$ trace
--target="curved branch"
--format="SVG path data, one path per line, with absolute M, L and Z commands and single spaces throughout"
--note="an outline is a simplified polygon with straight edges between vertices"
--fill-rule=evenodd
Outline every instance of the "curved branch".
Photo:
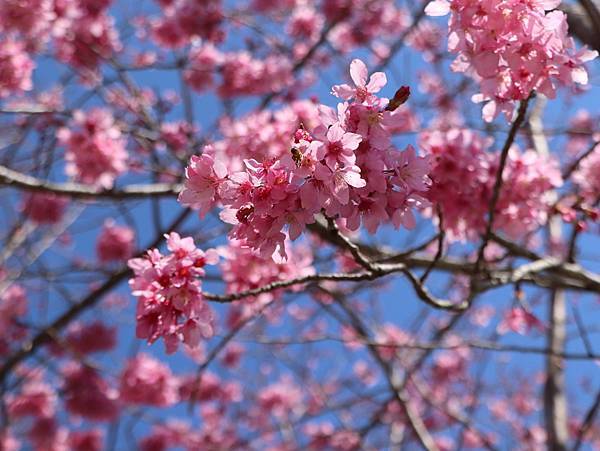
M 124 199 L 150 197 L 162 197 L 175 196 L 181 191 L 182 185 L 178 184 L 157 183 L 155 184 L 132 184 L 116 189 L 100 189 L 94 186 L 70 182 L 62 183 L 51 182 L 18 172 L 4 166 L 0 165 L 0 185 L 13 187 L 35 192 L 47 192 L 67 196 L 73 198 L 87 198 Z

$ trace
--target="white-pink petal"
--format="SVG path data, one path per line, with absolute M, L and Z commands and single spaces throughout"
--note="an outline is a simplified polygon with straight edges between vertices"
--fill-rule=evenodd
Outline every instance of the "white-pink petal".
M 429 16 L 433 16 L 435 17 L 440 16 L 444 16 L 450 13 L 450 3 L 446 0 L 434 0 L 427 5 L 425 9 L 425 13 Z
M 365 64 L 362 60 L 358 59 L 354 59 L 351 63 L 350 68 L 350 74 L 353 81 L 357 87 L 365 87 L 367 80 L 368 74 L 368 70 Z
M 387 83 L 387 79 L 385 73 L 381 72 L 377 72 L 372 74 L 369 81 L 368 85 L 366 87 L 368 92 L 372 93 L 376 93 L 380 91 Z

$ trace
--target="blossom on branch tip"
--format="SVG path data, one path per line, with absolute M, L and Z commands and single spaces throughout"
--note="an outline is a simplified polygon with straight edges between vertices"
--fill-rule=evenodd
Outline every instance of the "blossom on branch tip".
M 204 252 L 196 248 L 192 237 L 181 238 L 177 233 L 173 232 L 166 236 L 169 255 L 162 255 L 158 249 L 150 249 L 145 256 L 128 260 L 128 264 L 135 274 L 129 282 L 133 295 L 138 298 L 136 336 L 152 343 L 162 337 L 168 353 L 174 353 L 181 342 L 192 348 L 198 346 L 201 339 L 213 337 L 214 331 L 214 317 L 212 311 L 202 297 L 201 277 L 205 275 L 204 265 L 217 263 L 218 257 L 215 251 L 211 249 Z

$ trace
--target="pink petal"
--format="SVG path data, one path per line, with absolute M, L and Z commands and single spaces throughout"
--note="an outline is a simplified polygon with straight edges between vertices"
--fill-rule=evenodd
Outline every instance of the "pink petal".
M 444 16 L 450 13 L 450 3 L 446 0 L 435 0 L 430 2 L 425 9 L 425 13 L 429 16 Z
M 327 138 L 330 142 L 334 143 L 340 141 L 344 135 L 345 131 L 338 122 L 337 124 L 332 125 L 329 129 L 327 133 Z
M 383 86 L 384 87 L 386 85 L 387 81 L 386 75 L 382 72 L 377 72 L 372 74 L 370 78 L 369 83 L 366 88 L 367 88 L 368 92 L 373 93 L 379 92 Z
M 353 97 L 355 92 L 353 88 L 346 84 L 342 84 L 344 85 L 336 85 L 332 87 L 332 94 L 340 98 L 345 99 L 349 99 Z
M 368 70 L 364 62 L 359 59 L 354 59 L 351 63 L 350 67 L 350 71 L 351 77 L 357 87 L 362 87 L 366 86 L 368 74 Z
M 362 136 L 358 134 L 352 133 L 345 133 L 342 138 L 341 140 L 344 148 L 347 149 L 352 150 L 356 150 L 361 142 L 362 140 Z
M 362 179 L 359 173 L 352 171 L 346 171 L 348 172 L 344 172 L 343 177 L 347 184 L 356 188 L 361 188 L 365 186 L 366 186 L 366 180 Z

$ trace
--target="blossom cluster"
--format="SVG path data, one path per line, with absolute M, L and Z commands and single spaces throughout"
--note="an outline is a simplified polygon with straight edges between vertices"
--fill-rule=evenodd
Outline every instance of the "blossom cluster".
M 65 157 L 66 162 L 65 172 L 70 176 L 83 183 L 102 187 L 107 189 L 112 187 L 116 177 L 127 169 L 127 160 L 128 156 L 125 146 L 125 141 L 122 137 L 121 132 L 109 110 L 101 108 L 96 108 L 87 112 L 79 111 L 75 112 L 71 124 L 67 127 L 61 128 L 57 133 L 59 140 L 66 148 Z
M 33 222 L 37 224 L 55 224 L 61 220 L 68 203 L 68 199 L 52 193 L 38 192 L 40 193 L 30 193 L 25 196 L 22 203 L 22 210 L 25 216 Z
M 243 245 L 259 250 L 262 256 L 271 256 L 276 252 L 285 257 L 286 226 L 290 239 L 295 240 L 320 212 L 331 218 L 337 218 L 340 223 L 351 230 L 357 230 L 362 222 L 370 233 L 375 233 L 380 224 L 391 221 L 395 227 L 414 225 L 413 208 L 420 208 L 428 204 L 423 196 L 430 184 L 428 176 L 429 166 L 427 158 L 418 156 L 412 146 L 401 152 L 392 145 L 391 138 L 395 129 L 403 127 L 404 115 L 398 113 L 387 98 L 381 98 L 376 95 L 386 83 L 385 73 L 375 73 L 369 79 L 366 65 L 358 59 L 351 62 L 350 73 L 354 85 L 335 85 L 332 93 L 343 100 L 335 110 L 325 106 L 319 106 L 319 121 L 312 130 L 305 127 L 298 128 L 289 142 L 289 151 L 278 158 L 266 158 L 261 161 L 251 158 L 245 159 L 243 171 L 229 171 L 212 146 L 207 146 L 202 155 L 192 157 L 186 171 L 186 184 L 179 197 L 181 203 L 199 210 L 202 216 L 219 204 L 223 205 L 222 220 L 234 225 L 229 238 L 239 240 Z
M 479 83 L 481 92 L 473 97 L 474 102 L 486 102 L 483 111 L 483 118 L 487 121 L 493 120 L 500 112 L 504 112 L 509 120 L 517 101 L 527 99 L 534 90 L 554 99 L 558 84 L 569 86 L 576 84 L 585 85 L 588 81 L 588 75 L 583 63 L 596 57 L 598 52 L 585 49 L 575 50 L 574 40 L 567 35 L 568 28 L 566 14 L 553 9 L 560 5 L 560 0 L 540 0 L 532 1 L 510 0 L 488 0 L 475 2 L 468 0 L 436 0 L 429 3 L 425 11 L 431 16 L 443 16 L 450 13 L 448 50 L 458 55 L 451 68 L 455 71 L 472 74 Z
M 20 93 L 31 90 L 33 85 L 31 77 L 35 65 L 29 56 L 24 47 L 23 43 L 12 39 L 2 39 L 0 42 L 0 99 L 11 95 Z
M 196 347 L 202 338 L 210 338 L 213 334 L 213 313 L 203 298 L 200 278 L 205 275 L 204 265 L 217 263 L 218 257 L 214 250 L 202 251 L 197 249 L 191 236 L 183 238 L 174 232 L 166 236 L 169 255 L 162 255 L 158 249 L 149 249 L 144 257 L 131 259 L 128 264 L 135 274 L 129 283 L 134 296 L 138 297 L 136 318 L 137 322 L 136 337 L 146 339 L 150 344 L 162 337 L 168 353 L 174 353 L 181 341 L 190 347 Z
M 227 245 L 217 249 L 223 258 L 220 264 L 220 269 L 225 283 L 227 293 L 237 293 L 263 287 L 275 281 L 292 279 L 307 276 L 315 273 L 312 254 L 305 246 L 291 246 L 289 242 L 285 241 L 287 260 L 283 261 L 279 259 L 264 258 L 255 250 L 245 246 L 239 240 L 230 240 Z M 264 306 L 281 297 L 283 290 L 272 290 L 253 296 L 247 296 L 229 310 L 228 324 L 234 328 L 239 322 L 253 316 Z M 297 286 L 291 290 L 302 290 L 301 286 Z
M 14 342 L 17 342 L 26 335 L 26 329 L 20 322 L 21 318 L 27 313 L 27 299 L 25 289 L 18 284 L 13 284 L 4 289 L 0 288 L 0 318 L 0 356 L 7 354 L 12 347 Z
M 8 56 L 0 58 L 4 65 L 9 65 L 8 55 L 12 54 L 14 68 L 13 72 L 1 71 L 3 79 L 0 83 L 0 92 L 4 92 L 3 85 L 9 81 L 9 74 L 12 74 L 14 91 L 16 81 L 19 80 L 20 90 L 27 89 L 30 84 L 29 76 L 33 65 L 26 54 L 17 53 L 24 47 L 30 52 L 41 52 L 50 41 L 57 58 L 75 68 L 84 79 L 89 79 L 102 60 L 110 57 L 122 48 L 114 24 L 114 19 L 106 12 L 112 0 L 102 1 L 70 0 L 55 1 L 49 0 L 0 0 L 0 32 L 3 36 L 0 54 L 4 52 Z
M 128 259 L 133 255 L 135 243 L 134 244 L 135 232 L 131 227 L 117 225 L 114 220 L 108 218 L 105 222 L 96 244 L 96 251 L 99 261 L 104 263 L 114 261 L 124 261 Z
M 451 129 L 445 132 L 437 131 L 421 133 L 420 143 L 426 154 L 430 156 L 432 168 L 430 175 L 433 181 L 432 187 L 428 194 L 430 200 L 438 206 L 442 213 L 444 230 L 448 232 L 449 238 L 461 240 L 474 239 L 485 231 L 488 212 L 493 193 L 500 155 L 489 151 L 493 141 L 467 129 Z M 496 229 L 501 230 L 513 237 L 519 237 L 545 223 L 550 205 L 549 191 L 560 186 L 562 181 L 557 162 L 552 158 L 543 156 L 531 150 L 522 153 L 514 146 L 509 152 L 506 169 L 503 174 L 505 182 L 502 186 L 496 210 L 494 225 Z

